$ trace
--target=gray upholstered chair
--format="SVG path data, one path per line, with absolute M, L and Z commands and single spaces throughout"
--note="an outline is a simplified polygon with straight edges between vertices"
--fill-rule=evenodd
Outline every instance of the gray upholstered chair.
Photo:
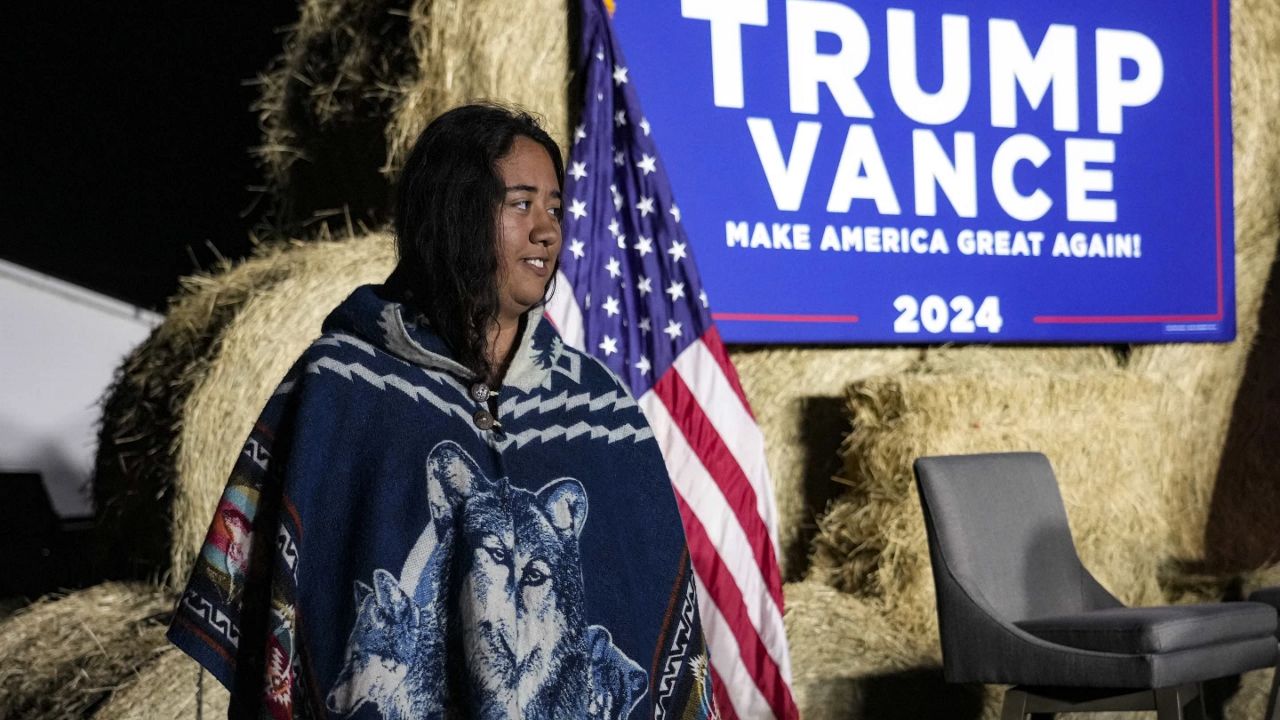
M 1156 709 L 1160 720 L 1180 719 L 1189 703 L 1192 716 L 1204 716 L 1200 682 L 1275 664 L 1277 653 L 1275 610 L 1263 604 L 1247 603 L 1128 608 L 1102 587 L 1082 564 L 1075 549 L 1055 477 L 1047 459 L 1038 452 L 921 458 L 914 463 L 927 528 L 937 599 L 944 666 L 947 681 L 1015 685 L 1005 695 L 1002 720 L 1022 720 L 1026 715 L 1049 716 L 1058 712 Z
M 1266 712 L 1265 720 L 1280 720 L 1280 668 L 1276 669 L 1273 680 Z M 1253 602 L 1265 603 L 1280 611 L 1280 586 L 1274 586 L 1258 590 L 1250 594 L 1248 601 Z

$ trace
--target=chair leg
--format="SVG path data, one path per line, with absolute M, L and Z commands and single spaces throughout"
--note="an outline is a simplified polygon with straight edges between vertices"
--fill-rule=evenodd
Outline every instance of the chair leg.
M 1016 688 L 1010 688 L 1005 694 L 1001 714 L 1001 720 L 1025 720 L 1027 713 L 1027 694 L 1023 691 Z
M 1160 688 L 1154 691 L 1155 695 L 1157 715 L 1157 720 L 1184 720 L 1183 708 L 1185 693 L 1182 687 Z
M 1188 690 L 1195 693 L 1195 697 L 1191 701 L 1190 706 L 1189 717 L 1193 720 L 1208 720 L 1207 710 L 1205 702 L 1204 683 L 1198 683 L 1193 685 L 1187 686 Z

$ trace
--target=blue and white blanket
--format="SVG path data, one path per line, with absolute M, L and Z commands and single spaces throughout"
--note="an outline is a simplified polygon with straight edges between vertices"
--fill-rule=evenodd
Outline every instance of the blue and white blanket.
M 490 398 L 429 329 L 412 322 L 404 308 L 370 285 L 358 289 L 327 318 L 322 334 L 289 371 L 255 424 L 218 506 L 194 572 L 180 600 L 168 637 L 232 690 L 232 717 L 473 718 L 714 718 L 708 663 L 680 517 L 659 449 L 637 404 L 618 380 L 596 360 L 565 346 L 551 325 L 532 312 L 503 386 Z

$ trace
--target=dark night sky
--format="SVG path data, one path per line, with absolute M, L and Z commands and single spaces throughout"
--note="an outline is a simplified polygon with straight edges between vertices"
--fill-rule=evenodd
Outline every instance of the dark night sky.
M 177 286 L 177 278 L 194 270 L 191 252 L 204 267 L 215 258 L 207 243 L 235 258 L 247 252 L 254 194 L 249 190 L 262 176 L 247 150 L 260 139 L 256 116 L 248 110 L 258 90 L 244 85 L 281 52 L 284 29 L 298 17 L 293 0 L 271 0 L 257 3 L 107 2 L 8 4 L 0 13 L 5 31 L 5 103 L 2 148 L 4 213 L 9 221 L 0 238 L 0 257 L 143 306 L 158 309 Z

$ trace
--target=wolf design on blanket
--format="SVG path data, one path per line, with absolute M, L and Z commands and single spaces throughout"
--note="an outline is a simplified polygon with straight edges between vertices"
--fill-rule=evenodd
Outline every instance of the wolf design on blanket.
M 486 477 L 472 458 L 457 443 L 442 440 L 428 455 L 426 477 L 432 520 L 413 549 L 398 581 L 387 570 L 374 570 L 373 588 L 358 583 L 360 613 L 347 645 L 347 661 L 326 700 L 330 711 L 347 716 L 366 702 L 376 704 L 384 719 L 422 717 L 440 710 L 450 692 L 463 692 L 480 717 L 585 717 L 611 717 L 626 718 L 645 692 L 648 674 L 614 645 L 607 628 L 585 625 L 582 609 L 583 583 L 577 542 L 587 518 L 588 501 L 583 485 L 573 478 L 556 479 L 534 492 Z M 447 684 L 438 681 L 450 674 L 444 662 L 446 638 L 461 643 L 468 670 L 466 677 Z M 457 587 L 440 587 L 450 567 Z M 446 602 L 458 608 L 457 614 L 446 618 Z
M 531 310 L 501 386 L 485 401 L 471 397 L 475 381 L 433 329 L 371 285 L 355 290 L 325 321 L 321 334 L 296 361 L 271 395 L 239 453 L 167 635 L 232 692 L 233 717 L 388 719 L 559 718 L 716 717 L 694 577 L 677 504 L 660 448 L 638 404 L 606 366 L 565 343 L 537 310 Z M 483 427 L 475 420 L 482 408 L 497 423 Z

